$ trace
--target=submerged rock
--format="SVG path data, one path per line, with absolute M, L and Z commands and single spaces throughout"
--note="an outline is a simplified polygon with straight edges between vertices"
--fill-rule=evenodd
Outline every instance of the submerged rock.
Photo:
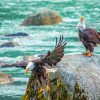
M 7 42 L 5 43 L 0 46 L 1 48 L 4 47 L 11 47 L 20 46 L 19 43 L 18 43 L 14 41 L 9 41 L 11 42 Z
M 0 72 L 0 84 L 6 84 L 10 83 L 14 81 L 11 75 L 7 74 L 3 72 Z
M 63 78 L 63 81 L 69 85 L 72 92 L 73 90 L 74 92 L 74 85 L 76 81 L 77 81 L 82 88 L 87 92 L 90 99 L 91 100 L 99 100 L 100 98 L 100 55 L 95 55 L 91 57 L 84 57 L 86 56 L 75 54 L 77 55 L 66 55 L 58 65 L 59 71 L 60 71 Z
M 39 13 L 36 14 L 28 17 L 23 21 L 21 25 L 25 26 L 36 25 L 50 25 L 59 23 L 63 20 L 61 18 L 56 11 L 45 9 L 41 10 L 40 9 Z
M 7 37 L 12 36 L 14 37 L 15 36 L 28 36 L 28 34 L 23 32 L 19 32 L 15 34 L 8 34 L 4 35 Z
M 0 60 L 0 66 L 5 65 L 5 62 Z

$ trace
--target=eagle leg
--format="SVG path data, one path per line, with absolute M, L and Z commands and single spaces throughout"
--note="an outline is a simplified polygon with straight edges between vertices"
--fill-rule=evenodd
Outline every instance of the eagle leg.
M 43 91 L 43 87 L 41 85 L 38 91 L 38 93 L 44 92 Z
M 39 80 L 40 86 L 38 92 L 39 93 L 43 92 L 42 82 L 42 78 L 40 77 L 38 77 L 38 82 Z
M 50 90 L 50 81 L 48 77 L 49 77 L 48 74 L 49 76 L 49 72 L 45 66 L 45 72 L 43 76 L 43 79 L 46 80 L 46 90 L 49 94 Z M 46 76 L 45 77 L 45 75 L 46 75 Z
M 48 78 L 46 81 L 46 90 L 49 94 L 50 90 L 50 80 Z
M 50 86 L 48 84 L 46 87 L 46 90 L 49 94 L 50 90 Z

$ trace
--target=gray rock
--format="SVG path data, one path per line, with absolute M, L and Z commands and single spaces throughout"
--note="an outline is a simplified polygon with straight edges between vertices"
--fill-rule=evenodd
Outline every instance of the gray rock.
M 45 9 L 43 9 L 38 12 L 38 13 L 28 17 L 23 21 L 21 25 L 25 26 L 36 25 L 50 25 L 60 23 L 62 20 L 58 13 L 56 11 Z
M 23 32 L 17 32 L 19 33 L 14 34 L 16 33 L 10 34 L 5 34 L 6 37 L 14 37 L 18 36 L 19 37 L 24 36 L 28 36 L 28 34 Z
M 1 84 L 5 84 L 12 83 L 14 81 L 11 75 L 7 74 L 3 72 L 0 72 L 0 86 Z
M 5 62 L 0 60 L 0 66 L 4 65 L 5 63 Z
M 0 46 L 1 48 L 4 47 L 11 47 L 20 46 L 19 43 L 12 41 L 8 42 L 7 42 L 3 44 Z
M 90 97 L 90 100 L 100 100 L 100 55 L 95 55 L 91 57 L 84 57 L 86 56 L 75 54 L 77 55 L 66 55 L 58 65 L 57 67 L 59 68 L 59 72 L 60 71 L 63 78 L 63 80 L 64 82 L 69 84 L 71 90 L 74 91 L 74 87 L 75 81 L 77 81 L 83 89 L 87 92 L 89 97 Z

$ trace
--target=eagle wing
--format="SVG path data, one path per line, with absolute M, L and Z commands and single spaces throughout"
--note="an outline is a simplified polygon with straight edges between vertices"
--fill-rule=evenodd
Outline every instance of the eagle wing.
M 53 51 L 50 52 L 49 50 L 48 52 L 41 60 L 41 61 L 44 65 L 45 63 L 52 67 L 52 65 L 56 66 L 59 61 L 60 63 L 61 59 L 62 57 L 63 59 L 64 54 L 64 50 L 66 43 L 63 39 L 63 35 L 62 37 L 61 35 L 59 41 L 56 36 L 56 45 Z
M 100 42 L 100 32 L 96 32 L 98 33 L 99 40 Z
M 100 36 L 98 32 L 97 32 L 93 29 L 88 28 L 90 29 L 87 30 L 82 32 L 84 32 L 84 39 L 89 42 L 97 44 L 100 44 Z

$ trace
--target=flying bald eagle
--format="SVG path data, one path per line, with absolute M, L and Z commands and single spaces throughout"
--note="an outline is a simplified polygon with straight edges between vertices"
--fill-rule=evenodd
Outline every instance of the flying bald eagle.
M 82 53 L 85 55 L 89 57 L 90 57 L 94 54 L 92 54 L 94 50 L 94 47 L 98 45 L 96 44 L 100 44 L 100 33 L 91 28 L 87 28 L 85 24 L 85 20 L 84 22 L 85 18 L 83 17 L 84 16 L 80 17 L 80 21 L 77 27 L 78 27 L 80 41 L 82 42 L 86 49 L 86 52 Z
M 54 49 L 52 50 L 54 51 L 48 51 L 48 53 L 39 59 L 35 60 L 34 60 L 30 62 L 29 63 L 26 68 L 25 72 L 31 71 L 34 70 L 35 71 L 39 82 L 41 87 L 40 86 L 40 91 L 42 91 L 42 79 L 46 80 L 47 78 L 48 72 L 54 72 L 58 69 L 53 68 L 49 69 L 51 68 L 47 68 L 47 66 L 52 66 L 50 67 L 56 66 L 58 62 L 60 62 L 64 55 L 64 50 L 66 43 L 67 42 L 63 41 L 63 36 L 60 36 L 60 37 L 59 41 L 56 37 L 56 45 Z M 48 83 L 47 85 L 47 89 L 49 87 Z

